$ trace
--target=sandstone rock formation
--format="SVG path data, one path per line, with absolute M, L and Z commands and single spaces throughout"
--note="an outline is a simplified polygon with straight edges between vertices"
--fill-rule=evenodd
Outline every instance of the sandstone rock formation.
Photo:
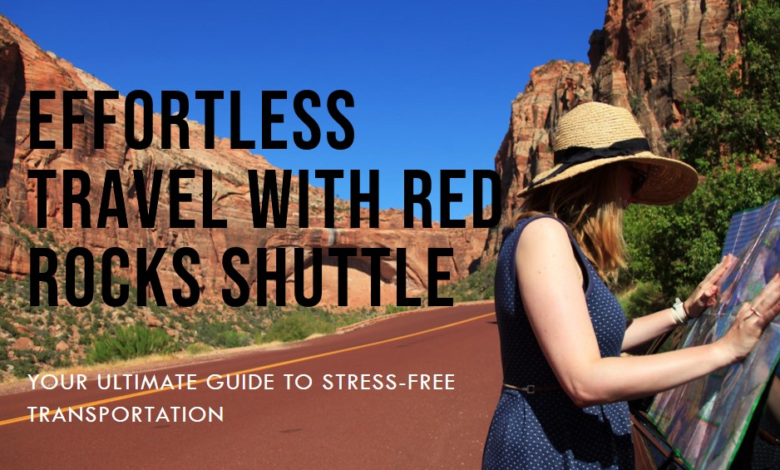
M 693 1 L 688 0 L 609 0 L 603 29 L 593 33 L 590 39 L 589 57 L 591 64 L 594 87 L 594 98 L 599 101 L 631 109 L 651 142 L 655 151 L 665 155 L 669 153 L 665 132 L 681 125 L 683 116 L 681 106 L 692 83 L 691 72 L 684 62 L 685 56 L 695 56 L 700 41 L 707 50 L 723 54 L 735 50 L 739 44 L 738 26 L 735 20 L 740 3 L 728 0 Z
M 496 169 L 501 179 L 502 200 L 501 219 L 498 229 L 492 231 L 487 243 L 486 253 L 495 253 L 500 245 L 502 229 L 513 225 L 513 217 L 519 207 L 520 201 L 514 195 L 531 181 L 534 175 L 552 167 L 552 134 L 558 119 L 570 109 L 580 103 L 592 100 L 591 82 L 588 65 L 583 63 L 572 63 L 558 60 L 533 69 L 530 80 L 525 89 L 513 102 L 509 129 L 495 158 Z
M 36 223 L 36 181 L 27 177 L 28 169 L 55 169 L 59 176 L 64 169 L 80 169 L 90 173 L 93 189 L 88 199 L 97 207 L 106 169 L 121 170 L 123 193 L 127 201 L 130 229 L 119 228 L 110 218 L 108 228 L 63 229 L 62 178 L 49 182 L 47 211 L 54 245 L 61 247 L 85 246 L 97 254 L 108 247 L 117 246 L 132 252 L 138 247 L 175 249 L 186 246 L 194 247 L 201 256 L 201 264 L 191 268 L 206 298 L 217 299 L 222 288 L 231 286 L 221 267 L 221 256 L 228 247 L 242 247 L 253 257 L 257 247 L 294 246 L 329 246 L 328 238 L 322 238 L 324 192 L 319 188 L 309 187 L 310 229 L 297 229 L 298 199 L 291 198 L 288 228 L 255 229 L 252 225 L 247 169 L 256 169 L 260 172 L 274 167 L 262 157 L 243 150 L 232 150 L 227 139 L 218 140 L 214 150 L 204 148 L 204 126 L 189 120 L 190 150 L 161 150 L 161 118 L 154 115 L 154 135 L 152 145 L 145 150 L 134 150 L 126 145 L 123 125 L 105 125 L 105 149 L 94 149 L 94 130 L 90 116 L 94 107 L 91 91 L 88 100 L 74 102 L 74 114 L 86 115 L 85 123 L 74 126 L 73 149 L 62 149 L 62 90 L 110 90 L 108 85 L 64 60 L 42 50 L 11 22 L 0 16 L 0 185 L 0 275 L 22 276 L 30 272 L 29 246 L 23 233 Z M 345 229 L 349 221 L 349 201 L 337 200 L 335 239 L 351 246 L 406 247 L 409 258 L 407 276 L 411 296 L 427 289 L 427 247 L 454 248 L 455 257 L 442 261 L 440 268 L 450 270 L 453 281 L 467 275 L 481 256 L 487 234 L 487 229 L 403 229 L 399 211 L 383 211 L 379 229 Z M 228 229 L 176 229 L 169 227 L 168 170 L 189 168 L 197 173 L 195 180 L 186 180 L 183 190 L 193 194 L 192 202 L 183 204 L 182 217 L 202 221 L 203 200 L 209 197 L 213 201 L 215 218 L 228 219 Z M 138 202 L 133 185 L 132 170 L 143 170 L 148 176 L 155 170 L 164 170 L 163 189 L 156 227 L 141 228 L 138 218 Z M 57 141 L 59 148 L 54 150 L 30 149 L 30 90 L 55 90 L 59 99 L 41 101 L 41 112 L 53 115 L 53 122 L 42 126 L 41 139 Z M 369 305 L 368 293 L 358 288 L 368 283 L 368 271 L 359 262 L 350 267 L 350 277 L 355 279 L 350 290 L 350 306 Z M 395 298 L 395 250 L 383 265 L 383 303 L 393 303 Z M 167 254 L 159 269 L 165 292 L 183 285 L 171 268 Z M 106 114 L 115 115 L 117 124 L 125 122 L 124 100 L 106 100 Z M 205 170 L 211 170 L 215 178 L 211 194 L 203 194 L 201 179 Z M 323 290 L 335 292 L 335 276 L 326 275 Z M 142 128 L 142 110 L 137 104 L 134 115 L 137 130 Z M 298 179 L 292 178 L 293 194 L 297 194 Z M 178 142 L 178 129 L 174 128 L 172 142 Z M 116 274 L 130 279 L 135 276 L 120 271 Z M 98 213 L 93 210 L 91 215 L 93 227 Z M 133 273 L 135 261 L 132 256 L 129 273 Z
M 552 167 L 552 130 L 560 116 L 570 108 L 573 101 L 593 100 L 612 104 L 632 110 L 655 151 L 663 156 L 671 154 L 666 137 L 669 130 L 680 127 L 684 118 L 682 104 L 693 80 L 683 58 L 695 55 L 700 40 L 707 50 L 725 53 L 735 50 L 739 45 L 739 32 L 735 18 L 739 10 L 739 2 L 724 0 L 609 0 L 603 29 L 595 31 L 591 34 L 589 55 L 590 67 L 558 61 L 534 69 L 524 92 L 513 102 L 509 129 L 495 158 L 497 171 L 501 174 L 503 195 L 500 226 L 491 232 L 486 249 L 486 259 L 495 255 L 503 229 L 512 225 L 513 215 L 521 203 L 512 196 L 539 172 Z

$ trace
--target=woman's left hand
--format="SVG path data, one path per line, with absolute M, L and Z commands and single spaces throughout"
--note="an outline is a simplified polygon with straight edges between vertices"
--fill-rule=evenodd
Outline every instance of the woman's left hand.
M 720 282 L 728 270 L 733 266 L 737 259 L 734 255 L 729 254 L 722 259 L 720 263 L 715 266 L 684 303 L 684 307 L 688 315 L 692 318 L 699 317 L 705 309 L 716 304 L 720 288 Z

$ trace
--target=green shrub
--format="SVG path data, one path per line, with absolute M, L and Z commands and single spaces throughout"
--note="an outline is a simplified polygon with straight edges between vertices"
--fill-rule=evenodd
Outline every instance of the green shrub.
M 227 330 L 220 333 L 217 338 L 217 346 L 227 348 L 233 348 L 247 346 L 253 343 L 250 335 L 244 332 L 240 332 L 230 329 L 232 330 Z
M 455 302 L 459 302 L 485 300 L 494 298 L 494 284 L 495 272 L 497 261 L 493 259 L 483 268 L 472 273 L 467 277 L 443 286 L 439 289 L 438 296 L 441 298 L 446 297 L 453 298 Z
M 137 324 L 126 328 L 117 328 L 113 335 L 105 334 L 101 336 L 87 352 L 87 361 L 91 363 L 99 363 L 117 360 L 125 360 L 157 353 L 167 352 L 171 346 L 170 337 L 162 330 L 156 329 L 152 330 L 145 326 Z
M 16 378 L 25 378 L 28 374 L 33 375 L 37 374 L 39 371 L 39 365 L 36 363 L 32 352 L 17 352 L 17 357 L 11 362 L 13 366 L 13 373 Z
M 192 355 L 197 355 L 212 351 L 214 349 L 208 345 L 201 342 L 197 342 L 187 345 L 186 350 L 187 354 Z
M 11 337 L 16 337 L 21 336 L 19 332 L 8 320 L 4 318 L 0 318 L 0 329 L 2 329 L 10 333 Z
M 409 310 L 409 307 L 403 306 L 391 305 L 387 305 L 385 309 L 385 313 L 387 314 L 391 314 L 396 313 L 407 311 Z
M 286 342 L 302 340 L 316 333 L 331 333 L 336 330 L 333 322 L 328 320 L 325 315 L 319 314 L 308 314 L 302 311 L 296 311 L 291 314 L 278 319 L 271 325 L 266 334 L 262 337 L 262 341 L 266 342 L 277 341 Z
M 667 303 L 678 296 L 684 299 L 717 263 L 732 216 L 736 212 L 762 205 L 780 194 L 780 172 L 775 166 L 765 170 L 746 169 L 741 171 L 722 171 L 709 176 L 687 200 L 671 206 L 632 206 L 625 212 L 624 229 L 630 257 L 630 278 L 658 285 Z
M 656 283 L 640 282 L 632 289 L 626 292 L 622 295 L 618 295 L 618 298 L 627 318 L 637 318 L 669 307 L 669 303 Z
M 98 317 L 102 316 L 102 312 L 103 313 L 101 304 L 96 301 L 90 305 L 90 310 L 93 316 L 97 318 Z
M 56 355 L 54 350 L 43 349 L 33 353 L 37 363 L 53 363 Z
M 52 366 L 56 368 L 68 367 L 72 365 L 71 361 L 69 359 L 65 353 L 57 353 L 54 360 L 52 362 Z

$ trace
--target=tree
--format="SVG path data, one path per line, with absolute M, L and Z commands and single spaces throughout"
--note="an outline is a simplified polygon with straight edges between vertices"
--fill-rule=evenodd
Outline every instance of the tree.
M 780 0 L 749 0 L 743 2 L 743 13 L 738 17 L 743 48 L 722 58 L 717 53 L 707 52 L 700 43 L 697 55 L 685 59 L 696 78 L 684 107 L 687 117 L 687 124 L 680 138 L 672 142 L 672 146 L 678 150 L 681 158 L 705 174 L 730 165 L 745 166 L 760 159 L 765 161 L 776 158 L 780 152 L 780 65 L 776 58 L 780 55 L 780 37 L 776 29 L 780 21 Z
M 660 286 L 664 298 L 668 301 L 677 296 L 686 296 L 716 263 L 733 213 L 762 205 L 780 195 L 780 173 L 774 164 L 761 171 L 750 166 L 760 161 L 770 162 L 780 154 L 780 60 L 780 35 L 776 32 L 780 21 L 780 0 L 749 0 L 743 2 L 743 11 L 739 18 L 742 46 L 740 50 L 722 58 L 700 46 L 696 55 L 686 60 L 696 78 L 683 106 L 688 118 L 681 137 L 671 142 L 681 159 L 691 164 L 706 177 L 691 197 L 679 204 L 667 207 L 632 207 L 626 212 L 625 227 L 631 261 L 629 274 L 633 281 Z

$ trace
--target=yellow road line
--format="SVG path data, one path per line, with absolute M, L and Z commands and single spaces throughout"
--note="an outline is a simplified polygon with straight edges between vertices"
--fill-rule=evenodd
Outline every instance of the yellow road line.
M 324 353 L 276 363 L 221 375 L 221 378 L 250 373 L 269 369 L 334 355 L 358 350 L 405 339 L 460 325 L 494 315 L 495 311 L 485 314 L 422 331 L 384 340 Z M 180 389 L 185 383 L 174 387 L 157 388 L 119 396 L 68 407 L 68 411 L 115 402 L 166 391 Z M 20 422 L 31 421 L 41 417 L 56 414 L 56 408 L 44 414 L 39 413 L 31 416 L 29 415 L 0 421 L 0 427 Z M 187 383 L 191 386 L 207 382 L 207 378 Z

